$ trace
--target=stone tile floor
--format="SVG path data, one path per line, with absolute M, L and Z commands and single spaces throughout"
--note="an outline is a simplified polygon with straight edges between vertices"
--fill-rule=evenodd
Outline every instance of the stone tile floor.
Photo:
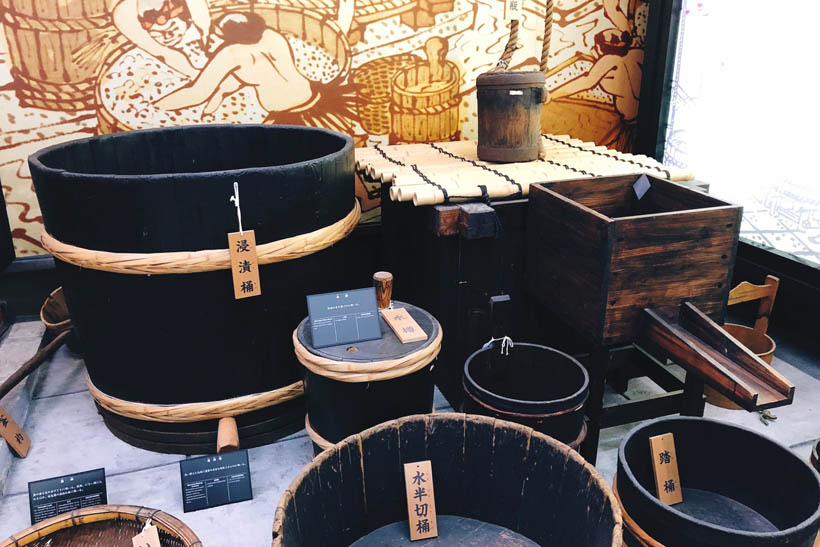
M 11 458 L 6 448 L 0 449 L 0 537 L 6 537 L 29 526 L 27 483 L 34 480 L 101 467 L 106 469 L 109 503 L 143 505 L 161 509 L 180 518 L 189 525 L 208 547 L 270 545 L 273 514 L 280 495 L 303 466 L 312 459 L 312 447 L 306 433 L 301 431 L 272 444 L 249 450 L 254 497 L 251 501 L 185 514 L 182 510 L 178 465 L 183 456 L 159 454 L 135 448 L 117 439 L 106 428 L 85 388 L 83 360 L 64 347 L 24 384 L 3 400 L 3 405 L 32 437 L 32 448 L 26 459 Z M 707 406 L 706 415 L 746 426 L 789 446 L 803 458 L 808 459 L 812 442 L 820 437 L 820 362 L 817 355 L 801 355 L 799 368 L 777 358 L 773 365 L 797 386 L 794 405 L 774 410 L 779 419 L 767 427 L 756 414 Z M 0 345 L 0 379 L 36 352 L 43 331 L 38 323 L 15 324 Z M 600 441 L 597 466 L 607 481 L 611 481 L 616 467 L 617 450 L 621 437 L 635 424 L 603 430 Z M 607 391 L 606 403 L 642 398 L 661 391 L 646 378 L 632 380 L 625 395 Z M 453 411 L 438 391 L 435 404 L 437 411 Z

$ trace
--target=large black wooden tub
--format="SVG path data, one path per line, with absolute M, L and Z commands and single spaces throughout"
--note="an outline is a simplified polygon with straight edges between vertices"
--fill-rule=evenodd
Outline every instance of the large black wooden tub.
M 635 428 L 624 438 L 619 448 L 616 490 L 624 515 L 624 537 L 628 545 L 662 545 L 666 547 L 770 547 L 779 546 L 812 547 L 820 527 L 820 475 L 789 449 L 749 429 L 703 418 L 676 417 L 653 420 Z M 674 438 L 683 496 L 683 503 L 667 506 L 656 498 L 648 437 L 672 432 Z
M 74 141 L 42 150 L 28 159 L 48 234 L 60 242 L 84 249 L 120 253 L 157 253 L 227 249 L 227 233 L 239 231 L 236 208 L 229 200 L 238 182 L 243 230 L 254 229 L 257 246 L 317 230 L 352 217 L 355 209 L 353 143 L 349 137 L 323 129 L 283 126 L 206 125 L 130 132 Z M 260 268 L 262 295 L 235 301 L 229 268 L 193 273 L 128 274 L 76 266 L 66 257 L 56 262 L 77 334 L 84 348 L 89 378 L 102 393 L 128 401 L 165 404 L 215 401 L 273 390 L 299 381 L 299 368 L 291 349 L 290 333 L 303 314 L 305 294 L 336 289 L 339 267 L 333 267 L 341 252 L 337 246 L 301 258 L 264 265 Z M 104 411 L 107 424 L 120 437 L 145 448 L 186 453 L 212 451 L 216 437 L 216 420 L 194 423 L 147 422 Z M 302 400 L 298 399 L 236 417 L 244 446 L 265 443 L 302 425 L 304 417 Z
M 352 436 L 323 452 L 296 477 L 280 499 L 274 518 L 273 547 L 321 546 L 326 547 L 410 545 L 407 503 L 405 497 L 403 463 L 431 460 L 439 539 L 420 543 L 426 545 L 533 545 L 572 547 L 617 547 L 621 545 L 621 515 L 613 495 L 598 471 L 564 444 L 520 424 L 469 414 L 446 413 L 410 416 L 379 425 Z M 474 530 L 475 534 L 458 538 L 458 528 Z M 474 520 L 494 525 L 477 531 Z M 502 544 L 498 536 L 511 538 Z M 508 529 L 499 535 L 498 526 Z

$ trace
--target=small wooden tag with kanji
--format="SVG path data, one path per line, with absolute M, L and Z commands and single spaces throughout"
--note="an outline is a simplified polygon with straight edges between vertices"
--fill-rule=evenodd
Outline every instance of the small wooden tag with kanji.
M 385 321 L 391 328 L 402 343 L 407 343 L 421 341 L 427 339 L 427 335 L 414 319 L 410 315 L 405 308 L 397 308 L 395 309 L 386 309 L 380 310 Z
M 523 0 L 505 0 L 504 7 L 504 20 L 507 21 L 515 20 L 519 20 L 523 18 Z
M 657 496 L 660 501 L 668 505 L 676 504 L 683 501 L 673 434 L 667 432 L 666 434 L 650 437 L 649 439 Z
M 434 493 L 432 469 L 430 460 L 409 463 L 404 464 L 405 482 L 409 521 L 410 540 L 414 540 L 433 538 L 438 536 Z
M 0 406 L 0 434 L 4 438 L 15 453 L 22 458 L 26 457 L 31 443 L 30 439 L 4 409 Z
M 232 276 L 234 287 L 235 299 L 239 299 L 261 295 L 261 290 L 255 237 L 254 230 L 246 230 L 242 232 L 228 233 L 229 250 L 231 261 Z
M 140 534 L 132 538 L 133 547 L 162 547 L 159 536 L 158 530 L 154 525 L 149 523 L 145 526 Z

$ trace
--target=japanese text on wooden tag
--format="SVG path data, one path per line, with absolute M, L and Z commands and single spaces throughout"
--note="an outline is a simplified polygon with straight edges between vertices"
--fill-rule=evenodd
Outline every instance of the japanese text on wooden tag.
M 683 501 L 673 434 L 667 433 L 662 435 L 650 437 L 649 442 L 658 499 L 669 506 Z
M 239 299 L 261 295 L 261 290 L 254 230 L 247 230 L 243 232 L 228 233 L 229 248 L 231 261 L 232 276 L 234 287 L 235 299 Z
M 31 442 L 29 438 L 18 425 L 2 407 L 0 407 L 0 434 L 4 438 L 15 453 L 22 458 L 26 457 L 30 447 Z
M 410 537 L 413 541 L 421 539 L 433 538 L 438 536 L 434 493 L 432 469 L 430 460 L 409 463 L 404 464 L 404 470 L 407 504 L 408 508 Z
M 504 20 L 507 21 L 515 20 L 519 20 L 523 18 L 523 0 L 505 0 L 504 9 Z
M 132 538 L 133 547 L 162 547 L 159 536 L 158 530 L 150 521 L 145 526 L 140 534 Z
M 407 343 L 425 340 L 427 339 L 427 335 L 414 319 L 408 313 L 405 308 L 397 308 L 395 309 L 382 309 L 381 313 L 385 321 L 391 328 L 402 343 Z

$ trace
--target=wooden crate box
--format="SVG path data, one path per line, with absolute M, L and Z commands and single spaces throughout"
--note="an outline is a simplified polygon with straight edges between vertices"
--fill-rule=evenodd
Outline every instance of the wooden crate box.
M 723 322 L 738 240 L 742 208 L 671 182 L 651 177 L 639 182 L 640 176 L 631 175 L 544 183 L 531 186 L 528 226 L 528 284 L 532 295 L 595 344 L 607 346 L 635 341 L 641 327 L 643 308 L 679 307 L 682 302 L 690 301 L 717 322 Z

